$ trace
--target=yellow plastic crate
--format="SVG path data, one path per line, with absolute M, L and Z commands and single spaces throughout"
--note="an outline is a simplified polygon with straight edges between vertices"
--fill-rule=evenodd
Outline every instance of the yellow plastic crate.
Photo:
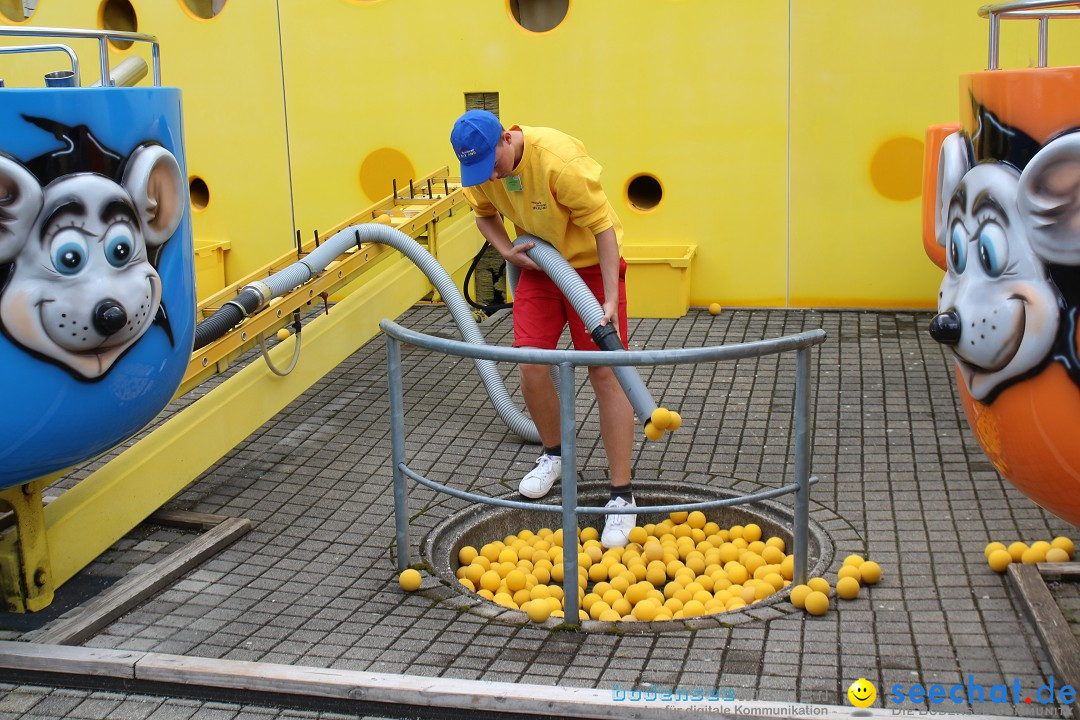
M 225 287 L 225 256 L 231 245 L 230 241 L 216 241 L 195 239 L 194 245 L 196 284 L 196 291 L 197 299 L 201 300 L 217 292 Z
M 676 318 L 685 315 L 689 306 L 689 297 L 691 264 L 697 246 L 693 244 L 664 246 L 653 245 L 643 246 L 624 246 L 623 253 L 627 266 L 626 280 L 628 311 L 629 317 Z

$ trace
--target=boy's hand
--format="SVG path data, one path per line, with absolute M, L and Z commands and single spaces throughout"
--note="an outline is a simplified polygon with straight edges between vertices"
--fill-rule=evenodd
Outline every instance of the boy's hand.
M 518 267 L 533 270 L 542 270 L 526 253 L 535 246 L 533 242 L 526 242 L 518 245 L 511 245 L 509 252 L 503 254 L 504 260 Z

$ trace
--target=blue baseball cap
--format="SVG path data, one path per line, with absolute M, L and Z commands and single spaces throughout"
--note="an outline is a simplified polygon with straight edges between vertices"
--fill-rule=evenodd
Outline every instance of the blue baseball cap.
M 501 123 L 493 113 L 483 110 L 470 110 L 457 119 L 449 139 L 459 160 L 463 186 L 474 186 L 489 180 L 494 169 L 496 158 L 496 147 L 503 131 Z

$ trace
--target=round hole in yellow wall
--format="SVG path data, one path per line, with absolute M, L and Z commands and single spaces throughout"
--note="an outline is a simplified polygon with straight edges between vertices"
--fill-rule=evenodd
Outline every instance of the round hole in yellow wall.
M 508 12 L 515 23 L 526 30 L 535 33 L 545 33 L 555 29 L 564 22 L 569 12 L 570 0 L 506 0 Z
M 178 0 L 186 11 L 196 19 L 205 20 L 213 19 L 222 12 L 226 4 L 227 0 Z
M 901 136 L 888 139 L 879 146 L 872 157 L 870 165 L 870 176 L 874 187 L 878 193 L 891 200 L 906 201 L 919 197 L 921 192 L 924 145 L 920 139 Z
M 99 7 L 98 22 L 101 29 L 107 30 L 129 32 L 138 32 L 137 16 L 130 0 L 104 0 Z M 127 50 L 133 43 L 129 40 L 117 40 L 109 39 L 108 44 L 116 50 Z
M 649 212 L 655 210 L 663 200 L 663 186 L 655 176 L 647 173 L 641 173 L 631 178 L 626 187 L 626 200 L 631 207 L 640 212 Z
M 196 176 L 192 176 L 189 181 L 189 196 L 192 207 L 196 210 L 202 210 L 206 208 L 210 200 L 210 193 L 207 183 L 200 177 Z
M 360 165 L 359 178 L 361 188 L 369 200 L 375 202 L 393 194 L 393 181 L 397 179 L 398 195 L 408 195 L 408 181 L 416 177 L 414 167 L 406 155 L 395 148 L 383 147 L 373 151 L 366 156 Z
M 37 9 L 27 11 L 21 0 L 17 0 L 6 2 L 0 0 L 0 14 L 4 19 L 13 23 L 23 23 L 29 19 Z

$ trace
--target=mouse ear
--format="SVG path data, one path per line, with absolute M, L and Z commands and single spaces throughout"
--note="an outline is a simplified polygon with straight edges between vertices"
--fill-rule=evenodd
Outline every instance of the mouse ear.
M 949 207 L 954 193 L 965 175 L 971 168 L 966 140 L 961 132 L 956 132 L 945 138 L 941 146 L 938 169 L 935 216 L 935 227 L 937 242 L 942 247 L 947 247 L 947 226 Z
M 175 157 L 167 150 L 159 145 L 142 145 L 130 155 L 124 174 L 123 184 L 130 194 L 141 219 L 147 245 L 151 247 L 162 244 L 170 238 L 179 225 L 188 202 L 187 187 Z
M 0 263 L 9 263 L 17 257 L 26 241 L 41 209 L 43 202 L 42 189 L 32 174 L 19 161 L 0 153 Z
M 1038 255 L 1047 262 L 1066 265 L 1080 265 L 1080 133 L 1071 133 L 1051 141 L 1031 160 L 1021 175 L 1018 191 L 1018 204 L 1032 247 Z

